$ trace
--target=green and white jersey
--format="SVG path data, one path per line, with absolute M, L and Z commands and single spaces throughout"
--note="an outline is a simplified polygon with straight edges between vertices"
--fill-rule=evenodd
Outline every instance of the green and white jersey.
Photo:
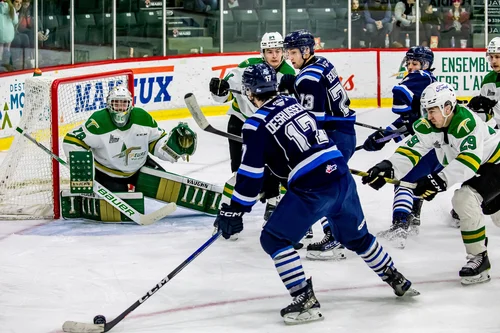
M 257 109 L 252 104 L 245 95 L 229 93 L 225 96 L 219 96 L 212 94 L 212 98 L 219 103 L 224 103 L 232 100 L 232 103 L 227 114 L 230 115 L 234 115 L 244 122 L 249 117 L 253 115 Z M 259 64 L 264 62 L 263 58 L 249 58 L 238 65 L 238 67 L 231 70 L 224 79 L 228 82 L 231 89 L 241 91 L 242 81 L 242 76 L 245 69 L 251 65 Z M 278 84 L 284 74 L 290 74 L 295 75 L 295 70 L 284 60 L 281 65 L 276 69 Z
M 438 175 L 446 181 L 448 187 L 458 183 L 462 183 L 475 175 L 482 164 L 489 163 L 500 164 L 500 131 L 496 131 L 479 118 L 476 114 L 465 107 L 457 105 L 455 112 L 450 124 L 447 128 L 437 129 L 425 118 L 421 118 L 413 124 L 415 134 L 408 140 L 403 143 L 389 159 L 392 162 L 396 179 L 402 179 L 430 150 L 435 149 L 438 158 L 444 168 Z
M 123 127 L 117 127 L 112 121 L 108 110 L 104 109 L 94 112 L 86 122 L 71 131 L 64 137 L 63 146 L 66 156 L 69 157 L 69 151 L 83 151 L 90 150 L 94 153 L 95 167 L 104 173 L 114 177 L 121 178 L 130 177 L 140 169 L 145 163 L 149 152 L 155 155 L 168 137 L 163 129 L 159 128 L 155 120 L 143 109 L 135 107 L 130 112 L 129 122 Z
M 500 101 L 500 74 L 499 74 L 491 70 L 484 78 L 481 85 L 480 95 L 488 98 L 495 101 Z M 493 107 L 494 113 L 494 118 L 497 124 L 500 126 L 500 103 L 498 103 Z M 484 119 L 487 121 L 488 119 Z

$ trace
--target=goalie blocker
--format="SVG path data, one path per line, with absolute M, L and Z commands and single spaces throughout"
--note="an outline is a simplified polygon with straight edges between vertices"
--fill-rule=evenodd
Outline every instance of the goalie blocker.
M 144 167 L 140 169 L 135 193 L 114 193 L 118 197 L 114 200 L 122 200 L 126 203 L 134 208 L 141 213 L 144 213 L 144 196 L 167 202 L 172 202 L 182 207 L 211 215 L 216 215 L 222 198 L 222 187 L 213 185 L 208 183 L 187 177 L 147 167 Z M 130 221 L 130 219 L 102 199 L 90 194 L 72 193 L 66 190 L 61 192 L 61 196 L 62 214 L 63 218 L 84 218 L 97 221 L 110 222 L 123 222 Z M 82 182 L 82 177 L 77 180 Z

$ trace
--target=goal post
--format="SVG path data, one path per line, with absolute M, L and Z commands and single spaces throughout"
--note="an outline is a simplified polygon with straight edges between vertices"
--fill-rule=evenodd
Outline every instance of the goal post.
M 25 97 L 25 102 L 19 126 L 45 146 L 50 148 L 52 152 L 66 159 L 62 147 L 62 141 L 65 134 L 70 130 L 88 119 L 93 112 L 106 107 L 106 98 L 110 90 L 117 85 L 125 84 L 133 96 L 134 88 L 133 74 L 130 69 L 69 77 L 39 76 L 27 78 L 24 83 Z M 69 188 L 69 171 L 65 168 L 61 168 L 58 162 L 53 159 L 39 148 L 22 136 L 16 134 L 15 138 L 0 167 L 0 219 L 58 219 L 60 215 L 60 208 L 59 191 Z

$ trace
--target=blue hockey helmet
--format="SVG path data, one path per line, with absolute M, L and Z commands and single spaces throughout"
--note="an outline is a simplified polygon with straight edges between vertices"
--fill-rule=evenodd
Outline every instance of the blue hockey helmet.
M 310 52 L 311 56 L 314 52 L 315 41 L 314 37 L 309 31 L 305 30 L 299 30 L 290 33 L 286 35 L 284 41 L 283 45 L 285 50 L 290 49 L 298 48 L 303 55 L 304 53 L 305 47 L 309 47 Z
M 277 75 L 273 67 L 266 63 L 262 63 L 258 64 L 252 65 L 246 68 L 242 76 L 242 93 L 248 96 L 250 92 L 255 95 L 258 95 L 271 92 L 276 92 L 277 94 L 278 88 Z
M 413 46 L 415 47 L 411 47 L 406 53 L 405 60 L 406 63 L 408 60 L 415 60 L 419 62 L 420 62 L 422 69 L 421 67 L 422 70 L 429 69 L 430 69 L 432 65 L 434 60 L 434 56 L 433 52 L 429 47 L 419 46 Z

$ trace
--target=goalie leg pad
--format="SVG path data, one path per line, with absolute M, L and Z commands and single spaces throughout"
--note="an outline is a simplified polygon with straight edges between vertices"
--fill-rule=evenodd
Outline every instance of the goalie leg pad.
M 221 187 L 183 176 L 159 170 L 152 169 L 147 167 L 142 167 L 139 172 L 136 191 L 144 193 L 144 196 L 149 197 L 166 202 L 172 202 L 182 207 L 213 215 L 217 215 L 222 195 L 222 189 Z
M 60 195 L 61 203 L 61 215 L 64 219 L 83 218 L 96 221 L 109 222 L 125 222 L 132 220 L 120 212 L 120 211 L 104 200 L 95 195 L 86 195 L 84 196 L 72 194 L 67 190 L 63 190 Z M 144 215 L 144 197 L 142 193 L 114 193 L 118 198 Z

